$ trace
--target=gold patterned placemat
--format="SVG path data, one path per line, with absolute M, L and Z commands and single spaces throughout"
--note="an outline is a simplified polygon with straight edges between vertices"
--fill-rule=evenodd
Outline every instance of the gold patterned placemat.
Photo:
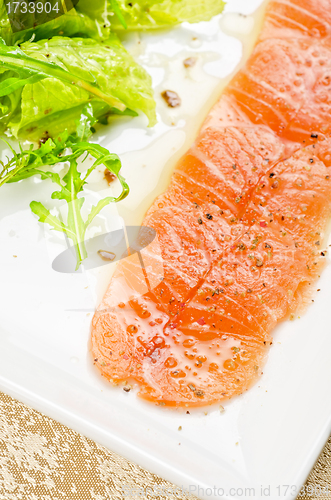
M 112 500 L 123 499 L 130 500 L 134 498 L 166 500 L 170 498 L 185 500 L 195 500 L 194 496 L 185 494 L 170 483 L 119 456 L 76 432 L 0 392 L 0 500 Z M 331 500 L 331 438 L 330 438 L 304 488 L 306 494 L 299 496 L 300 500 Z M 329 493 L 319 494 L 322 489 L 329 489 Z

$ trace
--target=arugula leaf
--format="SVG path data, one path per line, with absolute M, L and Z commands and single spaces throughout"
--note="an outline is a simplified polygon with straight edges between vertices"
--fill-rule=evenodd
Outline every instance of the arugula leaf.
M 89 225 L 105 206 L 112 202 L 117 202 L 127 196 L 129 189 L 125 181 L 119 174 L 121 164 L 117 155 L 110 154 L 106 149 L 94 144 L 85 143 L 81 143 L 76 146 L 72 146 L 72 154 L 61 159 L 64 161 L 69 161 L 70 165 L 69 170 L 62 180 L 52 179 L 56 181 L 60 189 L 52 194 L 52 199 L 64 200 L 67 204 L 67 223 L 65 224 L 58 218 L 50 214 L 49 210 L 45 206 L 39 202 L 33 201 L 30 205 L 31 210 L 39 217 L 39 221 L 48 224 L 55 230 L 65 233 L 72 241 L 76 251 L 77 262 L 76 271 L 87 257 L 87 252 L 85 244 L 86 232 Z M 93 206 L 86 220 L 82 219 L 81 210 L 86 198 L 78 196 L 83 190 L 89 176 L 96 167 L 101 164 L 105 164 L 106 168 L 116 175 L 120 182 L 122 187 L 122 193 L 117 197 L 107 197 L 99 201 L 97 205 Z M 87 151 L 97 159 L 84 175 L 77 169 L 77 159 Z
M 10 94 L 16 90 L 28 84 L 32 84 L 38 82 L 42 77 L 39 75 L 30 75 L 26 72 L 20 71 L 21 77 L 19 80 L 17 77 L 10 77 L 4 80 L 0 84 L 0 97 L 5 96 Z
M 46 143 L 42 144 L 40 148 L 34 151 L 32 144 L 28 150 L 23 150 L 20 145 L 20 152 L 15 152 L 8 143 L 7 143 L 13 154 L 13 157 L 5 164 L 1 161 L 0 178 L 0 187 L 6 183 L 17 182 L 37 174 L 41 175 L 44 178 L 48 177 L 53 180 L 57 179 L 57 174 L 50 172 L 44 172 L 40 169 L 45 165 L 52 166 L 59 162 L 60 156 L 65 148 L 65 143 L 60 136 L 60 138 L 54 142 L 52 139 L 48 139 Z
M 41 143 L 39 149 L 35 149 L 32 143 L 28 150 L 23 150 L 20 144 L 18 153 L 4 140 L 3 140 L 8 146 L 13 154 L 13 157 L 5 164 L 0 161 L 0 187 L 6 183 L 17 182 L 30 177 L 39 173 L 42 179 L 49 178 L 55 182 L 59 183 L 59 175 L 53 172 L 47 172 L 40 170 L 44 165 L 51 166 L 65 160 L 66 156 L 62 156 L 64 151 L 70 147 L 74 147 L 83 141 L 87 141 L 92 134 L 92 128 L 96 121 L 93 115 L 93 110 L 90 103 L 82 109 L 79 120 L 77 120 L 75 133 L 71 135 L 66 130 L 53 139 L 49 138 L 43 143 Z
M 88 105 L 84 109 L 76 133 L 69 135 L 68 131 L 64 132 L 54 140 L 50 138 L 35 151 L 32 145 L 29 150 L 23 150 L 20 145 L 20 152 L 15 152 L 12 148 L 13 158 L 6 164 L 2 164 L 0 171 L 0 187 L 5 183 L 16 182 L 38 174 L 43 179 L 49 179 L 56 184 L 58 189 L 52 193 L 52 199 L 62 200 L 67 203 L 67 222 L 65 223 L 55 216 L 40 202 L 34 201 L 30 204 L 32 212 L 38 216 L 40 222 L 49 224 L 53 230 L 64 232 L 73 242 L 77 257 L 77 270 L 87 255 L 85 244 L 86 231 L 88 227 L 103 208 L 112 202 L 117 202 L 125 198 L 129 192 L 129 188 L 124 178 L 120 175 L 121 163 L 117 155 L 111 153 L 100 145 L 86 142 L 91 134 L 91 129 L 95 121 L 93 114 L 92 106 Z M 86 220 L 81 216 L 81 211 L 85 198 L 80 195 L 83 191 L 89 177 L 95 168 L 102 164 L 116 176 L 120 183 L 122 188 L 120 195 L 116 197 L 106 197 L 93 206 Z M 83 156 L 89 154 L 95 158 L 95 162 L 83 173 L 78 170 L 77 160 Z M 69 169 L 62 179 L 59 174 L 44 169 L 43 167 L 69 162 Z
M 93 126 L 98 120 L 94 117 L 93 110 L 91 104 L 87 104 L 84 108 L 81 113 L 80 120 L 79 120 L 76 128 L 76 132 L 75 136 L 72 136 L 71 140 L 71 144 L 78 142 L 87 141 L 92 134 L 93 130 L 92 131 Z
M 64 232 L 67 233 L 67 228 L 65 224 L 59 221 L 60 220 L 56 217 L 51 215 L 50 211 L 43 206 L 42 203 L 34 201 L 30 203 L 30 207 L 33 213 L 34 213 L 39 216 L 39 222 L 47 223 L 52 226 L 52 228 L 58 231 Z M 72 237 L 74 237 L 74 234 L 72 234 Z
M 50 137 L 55 138 L 61 134 L 65 128 L 70 133 L 76 132 L 77 124 L 86 105 L 86 102 L 78 102 L 77 105 L 73 105 L 67 109 L 58 109 L 58 111 L 47 114 L 47 101 L 44 101 L 45 112 L 43 118 L 40 112 L 40 118 L 35 121 L 27 120 L 26 125 L 20 127 L 20 123 L 23 123 L 21 111 L 14 113 L 13 118 L 9 123 L 11 127 L 11 131 L 15 137 L 22 138 L 37 142 L 46 140 Z M 89 103 L 93 110 L 93 117 L 99 122 L 107 125 L 109 116 L 114 113 L 115 108 L 111 108 L 103 102 L 95 100 Z M 116 110 L 120 115 L 128 113 L 129 111 L 120 112 Z M 33 119 L 33 115 L 29 115 L 31 120 Z M 48 100 L 51 105 L 51 99 Z M 34 98 L 31 102 L 35 102 Z

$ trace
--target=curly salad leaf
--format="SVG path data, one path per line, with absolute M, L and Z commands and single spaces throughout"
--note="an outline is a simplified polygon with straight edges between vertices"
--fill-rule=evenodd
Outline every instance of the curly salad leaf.
M 172 26 L 187 21 L 192 23 L 202 21 L 207 21 L 224 10 L 225 3 L 221 0 L 134 0 L 130 1 L 124 0 L 95 0 L 93 3 L 89 0 L 80 0 L 78 7 L 80 11 L 101 21 L 100 12 L 105 19 L 105 12 L 111 11 L 110 21 L 112 29 L 119 30 L 126 28 L 130 30 L 145 29 L 157 29 Z
M 111 153 L 106 149 L 96 144 L 92 144 L 86 141 L 91 134 L 91 128 L 95 122 L 92 112 L 92 108 L 89 104 L 84 110 L 75 134 L 69 135 L 67 131 L 63 132 L 60 136 L 54 139 L 49 139 L 36 150 L 32 146 L 27 150 L 20 149 L 19 154 L 12 150 L 14 156 L 0 168 L 0 187 L 6 183 L 17 182 L 36 175 L 43 179 L 50 179 L 57 187 L 50 198 L 65 201 L 67 205 L 67 219 L 66 224 L 58 217 L 51 214 L 50 210 L 41 203 L 33 200 L 30 205 L 32 212 L 38 216 L 40 222 L 46 223 L 54 230 L 62 232 L 73 242 L 77 259 L 76 270 L 87 256 L 85 244 L 86 232 L 89 226 L 104 207 L 113 202 L 117 202 L 125 198 L 129 192 L 129 188 L 124 178 L 120 175 L 121 163 L 117 155 Z M 81 212 L 85 199 L 81 194 L 91 173 L 98 165 L 103 165 L 118 178 L 122 189 L 120 195 L 116 197 L 110 196 L 100 200 L 96 205 L 92 207 L 85 221 Z M 95 158 L 94 163 L 83 173 L 78 170 L 78 158 L 90 155 Z M 69 167 L 65 175 L 61 178 L 59 174 L 45 168 L 59 163 L 69 163 Z
M 104 43 L 85 38 L 54 37 L 50 40 L 33 43 L 25 42 L 19 47 L 0 44 L 0 103 L 8 108 L 8 112 L 3 114 L 8 118 L 3 121 L 3 127 L 9 126 L 16 137 L 26 137 L 32 140 L 45 136 L 54 135 L 68 126 L 66 113 L 61 117 L 62 112 L 71 111 L 71 123 L 75 122 L 84 106 L 91 102 L 98 115 L 110 114 L 114 108 L 121 113 L 129 110 L 145 112 L 151 126 L 155 124 L 155 106 L 150 76 L 136 63 L 123 47 L 114 34 Z M 3 99 L 18 91 L 14 102 Z M 57 121 L 53 122 L 53 113 Z
M 40 202 L 33 201 L 30 205 L 31 210 L 39 217 L 39 221 L 48 224 L 53 229 L 65 233 L 72 241 L 76 250 L 77 262 L 76 271 L 80 265 L 88 256 L 85 244 L 86 232 L 88 227 L 103 208 L 112 202 L 118 202 L 127 196 L 129 189 L 125 181 L 120 175 L 121 162 L 117 155 L 109 153 L 107 149 L 95 144 L 81 142 L 79 145 L 72 147 L 72 153 L 57 160 L 63 162 L 69 162 L 69 168 L 67 174 L 62 178 L 51 172 L 46 172 L 41 174 L 37 169 L 31 175 L 37 174 L 48 176 L 53 182 L 57 184 L 58 190 L 52 193 L 52 199 L 64 200 L 67 204 L 67 220 L 66 224 L 57 217 L 52 215 L 48 209 Z M 107 197 L 99 201 L 95 207 L 94 205 L 85 221 L 80 211 L 86 198 L 78 196 L 83 190 L 89 176 L 96 167 L 102 164 L 111 172 L 116 175 L 122 186 L 122 193 L 117 197 Z M 96 160 L 86 173 L 82 174 L 78 169 L 77 159 L 83 155 L 88 153 L 93 156 Z

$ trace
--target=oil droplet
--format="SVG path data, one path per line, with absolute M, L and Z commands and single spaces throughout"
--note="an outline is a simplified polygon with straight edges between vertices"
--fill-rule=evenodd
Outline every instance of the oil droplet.
M 207 360 L 206 356 L 198 356 L 197 361 L 200 363 L 202 363 L 206 361 Z
M 135 325 L 129 325 L 127 328 L 127 332 L 130 333 L 135 333 L 139 330 L 138 329 Z
M 144 319 L 145 319 L 151 316 L 151 313 L 148 311 L 144 309 L 140 312 L 139 316 Z
M 192 359 L 191 360 L 195 358 L 195 355 L 194 354 L 189 352 L 190 351 L 185 351 L 185 355 L 188 359 Z
M 183 341 L 183 346 L 187 348 L 192 347 L 194 344 L 195 346 L 196 341 L 193 339 L 187 339 Z
M 235 371 L 238 366 L 238 364 L 232 360 L 230 359 L 229 359 L 225 361 L 223 365 L 225 369 L 229 370 L 230 371 Z
M 182 370 L 176 370 L 172 372 L 171 371 L 171 376 L 174 378 L 182 378 L 186 377 L 186 373 Z
M 120 308 L 124 308 L 125 307 L 125 303 L 122 302 L 118 304 L 119 309 Z
M 168 368 L 173 368 L 177 366 L 177 362 L 174 357 L 170 357 L 168 358 L 167 358 L 165 362 L 165 366 Z
M 159 336 L 154 336 L 156 337 L 153 337 L 152 341 L 155 346 L 159 347 L 163 347 L 165 345 L 165 341 L 164 338 L 163 338 Z
M 219 368 L 217 364 L 215 363 L 211 363 L 209 366 L 209 372 L 214 372 L 218 371 L 218 367 Z

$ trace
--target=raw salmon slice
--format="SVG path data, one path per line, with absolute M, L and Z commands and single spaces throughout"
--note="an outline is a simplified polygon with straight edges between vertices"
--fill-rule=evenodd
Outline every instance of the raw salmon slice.
M 323 245 L 331 211 L 330 168 L 331 162 L 330 115 L 331 93 L 331 7 L 328 1 L 296 0 L 282 0 L 270 2 L 261 36 L 247 65 L 233 80 L 209 115 L 195 143 L 176 167 L 168 190 L 156 199 L 142 223 L 156 230 L 157 238 L 139 254 L 133 253 L 119 264 L 104 298 L 93 319 L 92 334 L 92 356 L 101 374 L 114 383 L 132 380 L 139 382 L 141 397 L 161 404 L 195 406 L 213 403 L 240 394 L 251 386 L 261 373 L 272 338 L 272 331 L 278 322 L 293 315 L 308 302 L 314 282 L 321 272 L 325 255 Z

